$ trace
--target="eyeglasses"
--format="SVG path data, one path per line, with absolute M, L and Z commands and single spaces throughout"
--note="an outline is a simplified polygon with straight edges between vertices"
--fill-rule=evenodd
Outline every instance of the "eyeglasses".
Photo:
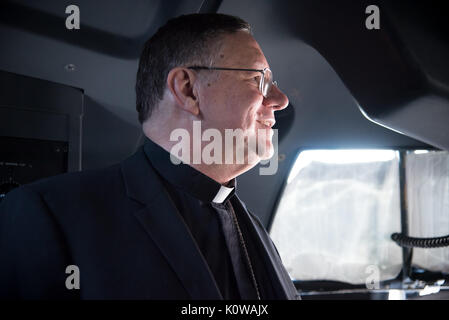
M 259 72 L 263 74 L 259 81 L 259 90 L 264 97 L 267 98 L 274 84 L 277 88 L 278 85 L 276 81 L 273 81 L 273 77 L 272 72 L 268 67 L 263 69 L 252 69 L 230 68 L 214 67 L 196 66 L 191 66 L 187 69 L 200 70 L 221 70 L 238 71 L 242 71 Z

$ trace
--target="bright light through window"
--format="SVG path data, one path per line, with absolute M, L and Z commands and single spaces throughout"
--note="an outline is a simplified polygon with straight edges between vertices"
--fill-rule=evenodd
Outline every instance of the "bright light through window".
M 396 151 L 390 150 L 308 150 L 300 153 L 290 173 L 287 183 L 289 183 L 295 179 L 300 170 L 308 166 L 313 161 L 332 164 L 338 164 L 361 163 L 385 161 L 390 161 L 397 156 Z
M 427 150 L 416 150 L 415 149 L 414 154 L 426 154 L 430 152 Z
M 331 280 L 357 284 L 364 284 L 370 275 L 369 270 L 378 270 L 379 281 L 395 278 L 401 269 L 402 262 L 401 249 L 389 238 L 393 232 L 400 232 L 399 163 L 399 153 L 394 150 L 307 150 L 299 154 L 290 174 L 270 230 L 272 238 L 291 277 L 300 280 Z
M 270 231 L 271 236 L 291 277 L 298 280 L 329 280 L 360 284 L 375 280 L 376 276 L 381 281 L 397 278 L 402 266 L 402 249 L 391 240 L 391 233 L 401 232 L 399 152 L 395 150 L 306 150 L 299 154 L 290 172 L 287 183 L 281 197 Z M 405 165 L 405 194 L 407 194 L 407 220 L 410 236 L 423 238 L 428 237 L 440 237 L 449 234 L 449 155 L 447 151 L 423 150 L 402 152 L 402 160 Z M 414 248 L 412 266 L 429 271 L 449 273 L 449 248 Z M 389 297 L 398 298 L 397 292 L 392 291 Z

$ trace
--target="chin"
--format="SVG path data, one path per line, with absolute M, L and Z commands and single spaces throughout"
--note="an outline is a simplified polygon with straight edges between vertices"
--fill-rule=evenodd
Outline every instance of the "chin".
M 274 133 L 272 129 L 266 130 L 267 129 L 260 130 L 260 128 L 256 135 L 257 139 L 257 153 L 259 160 L 267 160 L 271 158 L 274 154 L 273 135 Z M 262 143 L 262 146 L 258 145 Z
M 263 160 L 267 160 L 273 157 L 274 153 L 274 146 L 272 140 L 272 134 L 268 135 L 265 135 L 262 140 L 260 136 L 254 135 L 252 141 L 256 141 L 256 144 L 249 144 L 251 145 L 246 144 L 245 149 L 245 155 L 247 155 L 246 159 L 248 163 L 256 165 L 258 163 Z M 262 144 L 262 146 L 259 145 L 259 140 Z
M 267 160 L 273 157 L 274 153 L 274 148 L 272 143 L 271 140 L 269 141 L 267 141 L 265 149 L 263 153 L 259 156 L 260 158 L 260 160 Z
M 257 146 L 257 151 L 254 151 L 255 156 L 258 160 L 258 162 L 262 160 L 267 160 L 271 158 L 274 154 L 274 147 L 270 137 L 269 138 L 265 140 L 265 144 L 264 147 Z

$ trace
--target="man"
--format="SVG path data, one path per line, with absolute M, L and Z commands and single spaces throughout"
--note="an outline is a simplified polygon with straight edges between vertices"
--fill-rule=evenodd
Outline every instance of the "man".
M 271 127 L 274 123 L 274 112 L 287 106 L 289 99 L 273 84 L 268 64 L 259 46 L 250 33 L 249 25 L 239 18 L 216 14 L 194 14 L 175 18 L 162 27 L 145 45 L 140 61 L 136 84 L 137 108 L 147 142 L 135 154 L 121 163 L 101 170 L 65 174 L 20 187 L 9 193 L 2 203 L 0 217 L 0 296 L 14 298 L 103 299 L 297 299 L 296 291 L 270 238 L 257 218 L 247 210 L 235 193 L 235 178 L 255 165 L 259 160 L 269 158 L 273 153 Z M 243 143 L 230 150 L 242 148 L 247 152 L 244 161 L 238 161 L 233 154 L 228 162 L 189 161 L 198 156 L 197 142 L 203 149 L 205 142 L 195 141 L 195 126 L 199 123 L 203 132 L 210 129 L 221 134 L 228 129 L 240 129 L 244 137 Z M 172 150 L 179 142 L 172 139 L 173 132 L 181 129 L 188 134 L 188 148 L 180 157 L 185 163 L 175 164 L 177 153 Z M 216 148 L 213 152 L 219 161 L 225 159 Z M 255 149 L 249 142 L 252 138 L 259 142 Z M 75 275 L 80 275 L 77 288 Z

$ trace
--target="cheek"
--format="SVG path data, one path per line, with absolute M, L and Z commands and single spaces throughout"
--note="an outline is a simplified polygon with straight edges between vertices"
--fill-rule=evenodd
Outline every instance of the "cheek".
M 256 123 L 257 116 L 256 112 L 257 108 L 253 107 L 255 108 L 251 108 L 248 113 L 247 113 L 245 118 L 246 128 L 251 131 L 256 132 L 257 132 L 257 128 Z
M 229 112 L 226 111 L 228 107 L 226 104 L 226 96 L 221 92 L 217 90 L 211 91 L 201 97 L 202 111 L 201 109 L 203 123 L 206 127 L 211 128 L 219 129 L 227 125 L 228 119 L 227 119 Z
M 244 130 L 254 130 L 256 126 L 257 113 L 260 108 L 262 101 L 259 94 L 255 94 L 249 90 L 245 90 L 247 91 L 236 92 L 231 95 L 230 104 L 228 107 L 231 115 L 234 119 L 236 127 L 237 126 Z
M 252 88 L 249 88 L 243 84 L 239 85 L 235 84 L 234 86 L 217 88 L 217 90 L 210 90 L 205 98 L 207 102 L 207 110 L 204 111 L 205 120 L 208 119 L 215 123 L 217 128 L 228 129 L 237 129 L 239 128 L 246 131 L 256 132 L 256 124 L 257 112 L 262 104 L 263 99 L 258 92 Z
M 252 99 L 246 106 L 246 111 L 243 118 L 244 118 L 245 128 L 251 131 L 256 132 L 257 130 L 257 124 L 256 120 L 258 117 L 257 112 L 259 111 L 261 103 L 262 103 L 261 99 Z

